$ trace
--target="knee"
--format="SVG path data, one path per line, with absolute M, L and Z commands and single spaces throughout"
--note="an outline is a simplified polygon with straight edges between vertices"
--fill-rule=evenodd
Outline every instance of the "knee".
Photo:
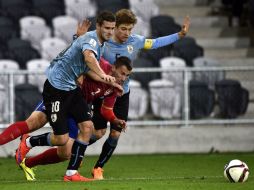
M 66 144 L 69 138 L 69 136 L 67 135 L 59 135 L 55 136 L 55 134 L 52 138 L 52 144 L 58 146 L 62 146 Z
M 87 121 L 85 122 L 84 122 L 80 124 L 79 123 L 79 128 L 81 133 L 87 133 L 85 134 L 90 133 L 92 134 L 94 127 L 92 121 Z
M 115 138 L 119 138 L 121 134 L 121 132 L 115 130 L 111 130 L 110 133 L 110 137 Z
M 97 130 L 95 131 L 95 135 L 97 140 L 101 138 L 105 135 L 106 131 L 106 129 L 100 129 L 102 130 Z

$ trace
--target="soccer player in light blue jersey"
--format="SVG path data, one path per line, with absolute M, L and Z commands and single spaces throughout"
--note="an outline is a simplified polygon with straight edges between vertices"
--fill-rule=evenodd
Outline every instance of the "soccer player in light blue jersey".
M 97 17 L 96 26 L 96 30 L 87 33 L 79 37 L 56 57 L 46 71 L 47 79 L 44 85 L 43 93 L 43 101 L 46 108 L 46 112 L 47 118 L 53 130 L 53 133 L 46 133 L 41 135 L 33 136 L 23 135 L 21 141 L 20 145 L 16 153 L 16 160 L 18 164 L 22 164 L 26 154 L 32 147 L 39 146 L 61 146 L 66 144 L 69 139 L 68 116 L 72 116 L 78 124 L 80 131 L 77 138 L 74 142 L 72 148 L 70 161 L 66 173 L 64 177 L 64 181 L 89 181 L 91 180 L 80 175 L 77 171 L 83 158 L 87 146 L 93 131 L 93 125 L 88 106 L 84 98 L 81 90 L 76 83 L 77 78 L 85 72 L 88 68 L 98 75 L 102 79 L 106 82 L 114 81 L 116 79 L 110 75 L 106 75 L 99 65 L 98 61 L 103 53 L 104 49 L 104 42 L 111 38 L 115 27 L 115 16 L 110 12 L 104 11 Z
M 166 36 L 161 37 L 154 39 L 147 39 L 146 37 L 134 34 L 130 34 L 137 21 L 136 17 L 132 11 L 127 9 L 121 9 L 116 14 L 116 27 L 112 39 L 105 43 L 105 50 L 103 54 L 104 58 L 111 63 L 114 63 L 116 58 L 119 56 L 125 56 L 129 58 L 133 61 L 136 57 L 138 52 L 142 49 L 154 49 L 165 46 L 171 44 L 184 37 L 187 33 L 189 28 L 190 22 L 189 16 L 185 18 L 182 29 L 177 33 Z M 111 128 L 110 133 L 108 138 L 103 145 L 101 154 L 92 171 L 92 175 L 93 175 L 95 179 L 103 179 L 103 167 L 105 163 L 109 160 L 115 149 L 117 145 L 122 129 L 119 127 L 111 123 Z M 91 138 L 90 142 L 96 140 L 104 135 L 106 131 L 107 125 L 107 121 L 101 116 L 100 112 L 100 108 L 102 100 L 97 100 L 94 104 L 94 115 L 92 119 L 94 126 L 96 130 L 96 135 Z M 129 81 L 128 79 L 124 86 L 124 90 L 125 92 L 123 96 L 117 98 L 114 109 L 114 113 L 123 120 L 127 121 L 129 104 Z

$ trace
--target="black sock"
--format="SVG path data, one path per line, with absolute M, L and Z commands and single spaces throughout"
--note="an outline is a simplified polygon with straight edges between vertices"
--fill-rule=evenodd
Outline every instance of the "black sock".
M 71 152 L 71 156 L 68 167 L 67 166 L 67 170 L 78 170 L 79 167 L 83 159 L 85 151 L 87 147 L 87 144 L 84 143 L 77 140 L 75 140 L 73 144 Z
M 92 135 L 89 142 L 88 146 L 89 146 L 96 142 L 97 140 L 96 136 L 94 135 Z
M 46 133 L 44 134 L 35 136 L 31 136 L 30 140 L 29 140 L 31 145 L 33 146 L 31 147 L 40 146 L 51 146 L 50 139 L 49 140 L 50 136 L 50 133 Z
M 117 145 L 118 139 L 119 138 L 115 138 L 109 137 L 105 142 L 102 148 L 102 151 L 96 164 L 94 167 L 95 168 L 101 167 L 101 169 L 108 160 L 109 160 L 113 153 Z

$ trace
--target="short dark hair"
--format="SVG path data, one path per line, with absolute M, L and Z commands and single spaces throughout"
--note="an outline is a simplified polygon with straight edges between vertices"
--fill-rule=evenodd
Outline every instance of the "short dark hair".
M 100 25 L 100 26 L 102 25 L 104 21 L 112 22 L 116 22 L 116 18 L 114 14 L 112 12 L 108 11 L 104 11 L 100 13 L 97 17 L 96 23 Z
M 122 24 L 131 24 L 135 25 L 137 23 L 137 19 L 136 16 L 131 10 L 127 9 L 122 9 L 116 12 L 116 25 L 117 27 Z
M 123 66 L 127 66 L 125 67 L 130 71 L 132 71 L 132 67 L 133 68 L 131 60 L 127 57 L 125 56 L 121 56 L 117 58 L 114 64 L 116 68 Z

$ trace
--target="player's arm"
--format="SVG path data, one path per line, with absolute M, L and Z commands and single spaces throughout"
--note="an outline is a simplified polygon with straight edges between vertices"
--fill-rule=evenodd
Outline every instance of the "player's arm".
M 113 111 L 114 103 L 115 105 L 116 97 L 117 97 L 116 94 L 112 94 L 111 96 L 105 98 L 103 101 L 100 112 L 101 112 L 102 116 L 108 121 L 109 121 L 114 124 L 117 125 L 123 129 L 124 132 L 126 128 L 126 121 L 120 119 L 116 117 Z
M 180 32 L 166 36 L 161 37 L 154 39 L 145 39 L 144 45 L 144 49 L 154 49 L 168 45 L 169 45 L 175 42 L 181 38 L 185 37 L 188 32 L 190 24 L 190 20 L 189 16 L 186 16 L 184 20 L 182 28 Z
M 91 21 L 90 21 L 87 19 L 83 20 L 82 22 L 78 22 L 77 30 L 75 35 L 73 35 L 73 40 L 75 40 L 80 36 L 86 33 L 90 27 L 91 25 Z
M 109 75 L 106 75 L 99 65 L 99 64 L 96 58 L 95 57 L 94 52 L 92 50 L 87 49 L 83 52 L 84 56 L 84 59 L 86 60 L 84 60 L 89 68 L 93 71 L 102 79 L 106 81 L 113 82 L 115 81 L 115 78 Z
M 88 76 L 88 77 L 98 82 L 102 82 L 112 86 L 116 88 L 121 92 L 123 92 L 123 87 L 114 81 L 106 81 L 101 78 L 94 72 L 90 70 L 85 74 Z

